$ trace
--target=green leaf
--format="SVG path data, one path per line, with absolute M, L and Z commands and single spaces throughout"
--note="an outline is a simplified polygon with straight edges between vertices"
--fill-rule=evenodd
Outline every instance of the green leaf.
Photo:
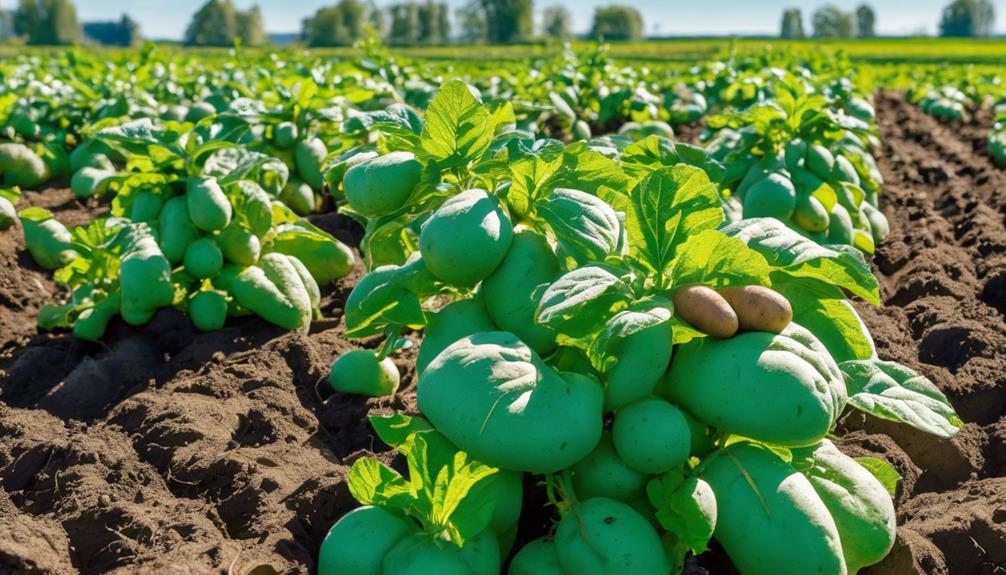
M 511 184 L 506 194 L 506 200 L 515 218 L 520 219 L 529 213 L 532 204 L 536 202 L 540 197 L 547 194 L 549 190 L 545 185 L 561 166 L 563 158 L 559 157 L 548 159 L 537 156 L 529 156 L 508 164 Z
M 725 218 L 715 186 L 704 172 L 692 166 L 679 165 L 656 170 L 641 181 L 631 192 L 632 209 L 627 216 L 626 225 L 631 253 L 647 263 L 656 274 L 663 275 L 676 254 L 680 245 L 695 234 L 718 227 Z
M 862 411 L 883 419 L 904 423 L 926 432 L 945 438 L 954 436 L 963 424 L 946 398 L 929 379 L 898 363 L 871 359 L 842 362 L 839 366 L 843 373 L 849 393 L 849 404 Z
M 536 206 L 537 211 L 551 227 L 560 245 L 564 250 L 580 263 L 605 260 L 609 255 L 615 254 L 619 245 L 621 226 L 615 211 L 607 204 L 597 197 L 578 190 L 563 188 L 556 188 L 547 200 Z
M 380 439 L 390 446 L 397 447 L 405 443 L 407 439 L 412 433 L 429 431 L 435 428 L 424 418 L 420 416 L 412 416 L 404 414 L 396 413 L 391 415 L 373 415 L 369 417 L 369 421 Z
M 675 470 L 653 479 L 647 484 L 646 492 L 649 500 L 656 510 L 656 516 L 662 527 L 675 535 L 696 554 L 703 552 L 711 539 L 717 520 L 717 512 L 716 499 L 710 486 L 700 478 L 692 476 L 685 476 L 681 470 Z
M 537 312 L 538 321 L 556 330 L 557 333 L 574 338 L 581 338 L 592 333 L 601 325 L 620 307 L 624 307 L 631 299 L 630 287 L 605 267 L 593 265 L 578 268 L 566 273 L 548 287 L 543 294 Z
M 895 495 L 898 483 L 902 478 L 895 468 L 886 461 L 882 459 L 874 457 L 865 456 L 855 458 L 855 461 L 866 469 L 877 478 L 892 497 Z
M 763 256 L 771 266 L 784 269 L 786 273 L 795 277 L 813 278 L 847 290 L 873 304 L 879 304 L 879 289 L 877 281 L 863 255 L 859 250 L 850 246 L 834 245 L 821 245 L 798 234 L 774 218 L 756 218 L 739 221 L 724 227 L 722 232 L 738 239 Z
M 373 458 L 365 457 L 355 461 L 347 477 L 347 485 L 352 496 L 359 502 L 365 505 L 385 506 L 401 500 L 403 495 L 408 493 L 408 483 L 396 472 Z
M 423 150 L 443 168 L 461 167 L 481 156 L 489 147 L 494 133 L 490 124 L 491 116 L 489 110 L 482 104 L 474 93 L 474 89 L 460 80 L 453 80 L 443 84 L 427 110 L 420 142 Z
M 839 288 L 812 278 L 795 278 L 777 271 L 772 273 L 772 287 L 789 301 L 794 312 L 793 321 L 811 331 L 826 347 L 836 362 L 870 358 L 875 356 L 875 346 L 866 326 Z
M 707 285 L 715 288 L 748 285 L 770 285 L 771 268 L 761 254 L 749 248 L 741 241 L 716 230 L 707 230 L 691 236 L 676 250 L 672 276 L 674 286 L 695 283 Z
M 381 334 L 386 326 L 391 324 L 419 328 L 426 324 L 426 318 L 421 306 L 419 296 L 408 288 L 409 275 L 415 272 L 417 265 L 414 263 L 401 266 L 382 266 L 371 271 L 360 280 L 347 299 L 345 306 L 345 314 L 346 336 L 354 338 Z
M 670 300 L 662 297 L 653 297 L 634 302 L 626 309 L 619 312 L 607 321 L 592 343 L 588 352 L 588 356 L 594 368 L 601 372 L 606 371 L 607 363 L 614 358 L 609 357 L 611 350 L 617 349 L 620 342 L 634 334 L 659 324 L 670 321 L 673 315 L 673 305 Z

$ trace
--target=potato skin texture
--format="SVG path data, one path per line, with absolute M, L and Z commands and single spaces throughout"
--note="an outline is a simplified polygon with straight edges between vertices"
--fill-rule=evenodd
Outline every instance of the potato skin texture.
M 512 332 L 539 354 L 546 355 L 556 348 L 555 332 L 535 320 L 537 308 L 544 290 L 559 273 L 559 263 L 551 247 L 544 237 L 529 230 L 521 230 L 514 235 L 509 250 L 500 265 L 483 281 L 481 289 L 489 316 L 500 329 Z
M 633 403 L 622 408 L 616 412 L 612 432 L 612 437 L 615 449 L 621 459 L 632 469 L 642 474 L 655 475 L 667 472 L 677 466 L 687 462 L 691 452 L 691 433 L 683 412 L 677 407 L 662 399 L 651 397 Z
M 369 218 L 373 218 L 392 213 L 402 207 L 420 182 L 422 167 L 411 152 L 396 151 L 355 164 L 347 170 L 343 179 L 343 185 L 349 205 L 356 211 Z
M 515 555 L 511 562 L 507 575 L 566 575 L 559 563 L 554 543 L 549 540 L 539 538 L 528 543 Z
M 417 392 L 419 408 L 436 428 L 461 449 L 486 464 L 507 469 L 539 473 L 554 472 L 570 466 L 589 454 L 601 438 L 603 392 L 598 381 L 583 375 L 556 371 L 513 334 L 506 332 L 486 332 L 466 337 L 452 344 L 434 359 L 420 377 Z
M 822 232 L 827 230 L 829 223 L 829 215 L 823 204 L 816 198 L 809 194 L 807 195 L 802 195 L 798 198 L 795 209 L 793 213 L 793 221 L 801 228 L 809 233 Z
M 221 329 L 225 325 L 228 309 L 228 303 L 223 293 L 215 290 L 198 292 L 189 302 L 189 312 L 191 320 L 197 329 L 207 332 Z
M 587 457 L 576 463 L 572 469 L 573 486 L 578 497 L 585 499 L 593 497 L 603 497 L 628 502 L 643 494 L 648 477 L 628 466 L 621 458 L 615 448 L 610 432 L 605 432 L 597 446 Z
M 397 390 L 400 382 L 400 372 L 389 357 L 379 360 L 372 350 L 353 350 L 339 356 L 333 364 L 328 377 L 328 381 L 334 391 L 364 395 L 372 397 L 392 396 Z
M 183 260 L 185 269 L 188 274 L 197 279 L 204 279 L 214 276 L 219 273 L 223 265 L 223 254 L 215 242 L 208 238 L 201 238 L 190 243 L 187 248 Z
M 355 509 L 346 514 L 330 529 L 321 546 L 318 559 L 318 575 L 342 575 L 351 573 L 355 575 L 382 575 L 382 565 L 384 558 L 393 547 L 406 538 L 418 531 L 417 526 L 410 521 L 377 507 L 366 506 Z
M 801 447 L 815 444 L 830 431 L 848 400 L 843 376 L 826 348 L 809 331 L 792 322 L 780 335 L 763 332 L 746 332 L 729 339 L 700 338 L 680 346 L 660 391 L 671 401 L 683 407 L 702 421 L 722 431 L 789 447 Z
M 792 307 L 787 299 L 777 292 L 764 286 L 751 285 L 739 287 L 719 289 L 719 293 L 726 299 L 737 315 L 740 329 L 744 331 L 761 331 L 775 333 L 780 333 L 792 321 L 793 315 Z
M 792 182 L 785 176 L 779 173 L 771 173 L 766 177 L 750 186 L 745 192 L 743 202 L 745 218 L 764 217 L 773 217 L 784 221 L 789 219 L 793 214 L 796 204 L 796 192 Z
M 717 502 L 717 520 L 714 535 L 743 575 L 846 575 L 847 571 L 837 528 L 828 510 L 806 478 L 769 450 L 749 443 L 736 443 L 722 449 L 708 458 L 701 476 L 712 488 Z M 748 480 L 755 484 L 756 492 Z
M 670 573 L 671 565 L 655 528 L 638 512 L 626 503 L 602 497 L 595 497 L 583 501 L 563 517 L 556 530 L 555 545 L 560 565 L 565 573 L 581 575 L 653 575 Z
M 465 337 L 482 332 L 499 331 L 490 318 L 482 298 L 476 298 L 452 302 L 437 312 L 428 315 L 429 321 L 424 331 L 424 337 L 419 350 L 416 363 L 418 373 L 422 374 L 432 360 L 451 344 Z
M 673 349 L 673 333 L 670 323 L 664 322 L 647 328 L 624 339 L 615 352 L 616 362 L 604 375 L 605 385 L 605 411 L 613 411 L 649 395 L 660 382 L 666 373 Z
M 461 287 L 472 287 L 493 272 L 502 261 L 510 247 L 513 235 L 512 224 L 495 197 L 483 190 L 471 189 L 451 198 L 435 211 L 422 227 L 419 240 L 420 251 L 429 270 L 440 280 Z
M 893 546 L 896 534 L 896 518 L 892 498 L 876 477 L 852 458 L 839 451 L 830 441 L 824 440 L 810 455 L 814 465 L 804 473 L 828 509 L 836 524 L 841 540 L 843 552 L 850 574 L 862 568 L 879 562 L 886 556 Z
M 384 558 L 382 575 L 497 575 L 500 569 L 499 544 L 495 536 L 487 529 L 475 536 L 465 540 L 465 546 L 459 549 L 455 544 L 445 541 L 436 541 L 424 532 L 406 537 L 393 547 Z
M 194 177 L 189 179 L 187 186 L 186 198 L 189 216 L 196 227 L 203 231 L 210 232 L 224 229 L 230 222 L 234 212 L 229 200 L 215 179 Z
M 737 331 L 739 327 L 739 321 L 734 311 L 724 297 L 708 286 L 698 285 L 682 286 L 673 294 L 673 302 L 675 306 L 675 312 L 683 319 L 697 329 L 702 332 L 715 337 L 726 338 L 732 337 Z

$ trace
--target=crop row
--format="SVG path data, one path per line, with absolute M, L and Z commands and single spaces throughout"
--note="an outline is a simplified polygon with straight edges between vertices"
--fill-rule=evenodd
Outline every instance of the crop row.
M 871 152 L 878 144 L 872 106 L 846 66 L 776 54 L 684 68 L 614 65 L 603 48 L 581 55 L 566 53 L 529 70 L 434 69 L 399 63 L 375 44 L 356 62 L 325 62 L 296 56 L 255 68 L 236 58 L 198 62 L 148 51 L 111 64 L 74 50 L 52 61 L 21 58 L 2 65 L 7 93 L 1 116 L 8 141 L 0 145 L 0 168 L 7 186 L 35 187 L 66 177 L 76 195 L 109 202 L 111 215 L 71 230 L 37 207 L 18 213 L 31 256 L 67 288 L 68 299 L 43 308 L 38 325 L 100 340 L 111 318 L 142 326 L 162 307 L 180 307 L 203 330 L 220 329 L 230 316 L 252 314 L 287 329 L 309 329 L 325 286 L 353 270 L 355 252 L 310 222 L 310 214 L 335 208 L 366 230 L 358 249 L 367 270 L 344 304 L 347 337 L 383 336 L 383 347 L 343 354 L 328 378 L 335 390 L 377 396 L 395 393 L 401 382 L 390 356 L 416 343 L 410 334 L 423 330 L 417 361 L 419 413 L 372 417 L 375 433 L 405 459 L 404 475 L 369 457 L 355 461 L 347 483 L 361 506 L 334 525 L 320 552 L 319 571 L 326 574 L 499 573 L 509 557 L 511 575 L 595 573 L 663 574 L 680 571 L 715 538 L 742 573 L 853 573 L 882 559 L 893 545 L 895 470 L 879 458 L 848 458 L 827 439 L 849 407 L 949 438 L 962 424 L 943 395 L 926 378 L 877 356 L 871 336 L 846 297 L 879 303 L 878 286 L 867 261 L 889 228 L 878 206 L 884 184 Z M 674 141 L 674 126 L 703 120 L 702 145 Z M 546 533 L 516 533 L 522 513 L 555 520 Z M 522 500 L 527 489 L 542 490 L 551 505 L 534 509 Z M 10 187 L 0 205 L 10 226 L 18 188 Z

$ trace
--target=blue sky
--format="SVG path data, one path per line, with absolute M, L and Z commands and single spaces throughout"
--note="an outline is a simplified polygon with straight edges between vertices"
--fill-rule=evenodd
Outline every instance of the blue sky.
M 565 3 L 574 15 L 574 31 L 580 32 L 588 30 L 594 6 L 621 1 L 637 6 L 643 15 L 649 33 L 664 35 L 732 34 L 773 34 L 778 31 L 779 19 L 784 8 L 795 6 L 802 8 L 808 26 L 810 14 L 825 1 L 762 0 L 569 0 L 565 2 L 550 0 L 535 0 L 538 13 L 549 5 Z M 82 21 L 118 18 L 124 10 L 140 23 L 145 37 L 180 39 L 191 14 L 206 0 L 76 0 L 79 15 Z M 875 0 L 872 4 L 877 12 L 878 32 L 882 34 L 909 34 L 923 31 L 935 33 L 941 9 L 950 0 Z M 321 6 L 334 4 L 336 0 L 234 0 L 237 5 L 247 7 L 257 3 L 261 6 L 269 32 L 291 32 L 299 30 L 301 20 Z M 996 28 L 999 33 L 1006 31 L 1006 1 L 994 0 L 1000 16 Z M 832 0 L 842 9 L 852 9 L 859 4 L 859 0 Z M 18 0 L 0 0 L 0 7 L 12 8 Z M 465 0 L 446 0 L 453 8 L 462 5 Z M 378 7 L 390 4 L 395 0 L 377 0 Z

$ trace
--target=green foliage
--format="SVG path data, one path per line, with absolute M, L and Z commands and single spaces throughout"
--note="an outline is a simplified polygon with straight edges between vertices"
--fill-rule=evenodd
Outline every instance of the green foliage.
M 995 20 L 995 8 L 990 0 L 954 0 L 945 7 L 941 16 L 939 27 L 941 36 L 958 37 L 988 37 L 992 32 Z
M 81 31 L 75 7 L 71 0 L 20 0 L 13 17 L 15 34 L 27 37 L 28 43 L 34 45 L 64 45 L 76 42 L 81 36 Z
M 593 39 L 615 41 L 636 40 L 642 37 L 644 30 L 643 19 L 638 10 L 628 5 L 612 5 L 596 8 L 590 33 Z

